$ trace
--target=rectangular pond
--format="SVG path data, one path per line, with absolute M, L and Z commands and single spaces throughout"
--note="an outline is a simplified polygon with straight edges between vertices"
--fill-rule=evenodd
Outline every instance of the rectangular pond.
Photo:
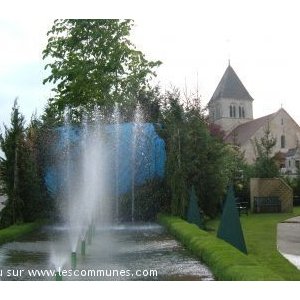
M 213 275 L 207 267 L 193 256 L 161 226 L 154 223 L 145 223 L 141 224 L 129 224 L 105 227 L 97 227 L 91 242 L 86 241 L 85 255 L 81 255 L 81 245 L 77 245 L 77 257 L 76 266 L 71 266 L 71 253 L 67 233 L 67 228 L 63 226 L 46 226 L 35 232 L 30 234 L 15 242 L 5 244 L 0 246 L 0 280 L 4 281 L 19 280 L 55 280 L 55 271 L 60 270 L 64 281 L 73 280 L 156 280 L 164 281 L 175 280 L 199 281 L 208 280 L 214 280 Z

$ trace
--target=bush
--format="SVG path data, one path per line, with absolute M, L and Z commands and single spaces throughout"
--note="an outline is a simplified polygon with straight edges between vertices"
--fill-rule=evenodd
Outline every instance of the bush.
M 143 185 L 135 188 L 135 202 L 134 217 L 135 221 L 154 221 L 158 212 L 163 212 L 167 213 L 170 206 L 169 201 L 170 198 L 168 190 L 166 188 L 164 181 L 159 180 L 151 180 L 147 182 Z M 123 195 L 120 199 L 120 221 L 131 221 L 131 191 Z
M 199 258 L 208 265 L 217 280 L 243 280 L 247 281 L 274 280 L 284 280 L 283 278 L 264 266 L 259 265 L 256 261 L 251 258 L 224 241 L 200 229 L 195 225 L 190 224 L 177 217 L 163 215 L 159 215 L 157 220 L 162 224 L 190 250 Z
M 13 241 L 18 238 L 24 235 L 29 233 L 38 228 L 41 224 L 42 223 L 36 222 L 34 223 L 29 223 L 17 225 L 13 225 L 4 229 L 1 229 L 0 232 L 0 244 L 2 244 L 8 242 Z

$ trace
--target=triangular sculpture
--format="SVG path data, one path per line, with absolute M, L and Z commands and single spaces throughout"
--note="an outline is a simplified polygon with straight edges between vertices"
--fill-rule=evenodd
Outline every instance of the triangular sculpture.
M 230 185 L 227 195 L 225 203 L 223 209 L 221 220 L 218 230 L 217 235 L 218 238 L 222 239 L 241 251 L 247 254 L 247 250 L 242 229 L 241 225 L 238 211 L 235 198 L 233 187 L 234 186 Z
M 194 186 L 193 185 L 189 194 L 189 201 L 187 213 L 187 221 L 190 223 L 195 224 L 199 227 L 202 228 L 204 227 L 203 220 L 200 213 L 198 203 L 198 199 L 196 195 Z

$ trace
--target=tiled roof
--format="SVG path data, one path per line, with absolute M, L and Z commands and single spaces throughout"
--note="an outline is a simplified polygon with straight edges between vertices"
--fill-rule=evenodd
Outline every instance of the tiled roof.
M 272 119 L 276 114 L 278 112 L 275 112 L 275 113 L 261 117 L 251 121 L 242 124 L 238 126 L 228 134 L 225 138 L 225 142 L 230 143 L 234 143 L 238 145 L 242 145 L 253 136 L 258 129 L 266 125 L 268 121 Z
M 231 66 L 229 65 L 226 70 L 211 99 L 209 100 L 212 101 L 221 98 L 226 98 L 242 100 L 251 100 L 252 102 L 253 98 L 250 95 L 237 75 Z
M 296 147 L 297 148 L 292 148 L 288 150 L 288 151 L 285 155 L 285 157 L 291 157 L 295 155 L 297 151 L 298 148 Z

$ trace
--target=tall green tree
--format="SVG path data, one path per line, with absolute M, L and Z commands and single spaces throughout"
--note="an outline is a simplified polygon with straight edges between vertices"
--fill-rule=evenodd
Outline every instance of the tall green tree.
M 20 155 L 24 146 L 25 135 L 24 120 L 24 116 L 19 113 L 17 98 L 12 109 L 11 120 L 11 127 L 4 126 L 5 132 L 3 137 L 1 134 L 0 145 L 5 157 L 0 157 L 1 187 L 1 193 L 6 195 L 8 199 L 5 207 L 1 213 L 1 225 L 7 226 L 19 222 L 23 222 L 23 216 L 22 212 L 24 203 L 21 198 L 20 191 L 20 183 L 22 184 L 20 180 L 20 163 L 22 159 Z
M 50 70 L 50 75 L 43 81 L 54 84 L 54 97 L 50 99 L 47 109 L 47 114 L 53 118 L 61 117 L 63 111 L 66 106 L 70 106 L 73 119 L 80 118 L 82 111 L 91 109 L 95 106 L 111 107 L 114 102 L 119 102 L 123 106 L 129 107 L 128 112 L 132 109 L 140 92 L 150 88 L 149 83 L 152 77 L 156 75 L 154 69 L 162 63 L 158 61 L 148 61 L 143 53 L 135 48 L 129 38 L 133 24 L 133 20 L 105 19 L 65 19 L 63 20 L 55 20 L 54 25 L 48 33 L 48 43 L 43 53 L 43 57 L 47 62 L 45 68 Z
M 201 109 L 199 101 L 189 101 L 189 105 L 183 105 L 181 101 L 179 91 L 166 94 L 163 104 L 162 111 L 162 127 L 161 134 L 166 143 L 167 158 L 166 167 L 166 178 L 172 194 L 171 209 L 172 213 L 181 216 L 185 216 L 188 203 L 188 190 L 194 185 L 197 198 L 199 199 L 198 204 L 207 216 L 214 216 L 218 213 L 221 200 L 226 190 L 227 185 L 233 175 L 235 168 L 235 163 L 227 161 L 234 158 L 228 148 L 221 140 L 218 136 L 211 135 L 206 117 Z
M 0 226 L 5 227 L 15 223 L 26 222 L 30 222 L 42 216 L 46 208 L 43 202 L 41 182 L 41 178 L 38 171 L 37 150 L 35 139 L 35 135 L 34 122 L 32 121 L 27 129 L 23 123 L 25 123 L 24 117 L 19 111 L 17 101 L 15 101 L 12 111 L 11 118 L 11 122 L 10 126 L 5 126 L 5 130 L 4 134 L 0 139 L 0 145 L 5 157 L 0 157 L 1 187 L 1 193 L 6 195 L 7 201 L 5 206 L 0 215 Z
M 276 144 L 277 140 L 272 134 L 268 123 L 264 130 L 264 136 L 259 139 L 255 139 L 255 144 L 254 146 L 256 151 L 255 172 L 255 176 L 261 178 L 271 178 L 279 176 L 279 168 L 277 164 L 273 154 L 273 150 Z

